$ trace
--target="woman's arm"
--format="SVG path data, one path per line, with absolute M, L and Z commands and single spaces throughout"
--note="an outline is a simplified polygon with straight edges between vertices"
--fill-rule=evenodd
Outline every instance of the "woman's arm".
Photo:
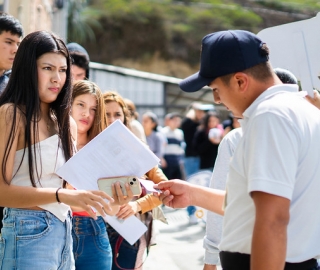
M 141 213 L 144 213 L 151 210 L 156 207 L 162 204 L 161 200 L 156 196 L 152 194 L 148 194 L 143 197 L 139 199 L 135 202 L 139 204 Z M 147 178 L 154 182 L 156 184 L 162 181 L 168 181 L 167 177 L 166 177 L 161 169 L 157 166 L 156 166 L 146 173 Z
M 111 207 L 103 200 L 106 199 L 113 201 L 113 199 L 105 193 L 101 191 L 87 191 L 81 190 L 71 191 L 73 190 L 60 189 L 57 195 L 56 195 L 57 188 L 38 188 L 9 185 L 13 176 L 14 161 L 16 152 L 24 147 L 24 129 L 25 127 L 22 114 L 17 110 L 16 122 L 14 128 L 15 132 L 11 135 L 10 134 L 13 126 L 13 107 L 11 104 L 7 104 L 0 107 L 0 162 L 1 166 L 0 179 L 0 205 L 5 207 L 22 208 L 27 208 L 50 203 L 57 202 L 56 196 L 58 197 L 60 201 L 71 206 L 76 206 L 80 207 L 89 213 L 94 219 L 96 216 L 90 206 L 94 207 L 101 215 L 105 215 L 103 208 L 108 209 Z M 12 142 L 9 151 L 7 148 L 7 143 L 10 137 L 12 137 Z

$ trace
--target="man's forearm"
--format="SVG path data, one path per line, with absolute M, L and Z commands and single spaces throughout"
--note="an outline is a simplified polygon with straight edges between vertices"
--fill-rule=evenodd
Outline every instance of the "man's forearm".
M 191 194 L 192 200 L 192 204 L 201 207 L 218 214 L 220 215 L 224 215 L 223 205 L 225 196 L 225 191 L 198 186 L 194 186 L 194 190 L 192 190 Z

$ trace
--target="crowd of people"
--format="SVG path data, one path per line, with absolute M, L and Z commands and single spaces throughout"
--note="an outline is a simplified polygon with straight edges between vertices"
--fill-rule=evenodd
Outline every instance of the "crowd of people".
M 1 269 L 7 269 L 15 265 L 20 269 L 40 268 L 85 269 L 142 269 L 144 252 L 152 244 L 153 236 L 151 211 L 156 209 L 161 213 L 161 200 L 152 194 L 144 194 L 135 199 L 127 186 L 128 196 L 123 196 L 119 185 L 113 186 L 113 198 L 99 191 L 78 191 L 54 173 L 67 160 L 111 124 L 118 119 L 154 152 L 160 159 L 159 165 L 148 172 L 143 177 L 157 183 L 171 179 L 186 179 L 186 173 L 183 165 L 186 145 L 181 127 L 182 116 L 177 113 L 171 113 L 165 116 L 165 125 L 160 128 L 158 116 L 150 111 L 145 112 L 141 117 L 141 124 L 135 106 L 131 100 L 122 98 L 117 92 L 103 92 L 94 82 L 90 81 L 89 64 L 90 60 L 88 52 L 80 45 L 76 43 L 65 44 L 58 36 L 46 31 L 33 32 L 24 37 L 22 27 L 18 20 L 4 12 L 0 17 L 0 70 L 2 74 L 0 78 L 1 138 L 1 154 L 2 166 L 0 195 L 1 215 Z M 130 245 L 118 232 L 102 218 L 106 215 L 115 215 L 120 220 L 135 215 L 148 226 L 148 231 L 134 245 Z M 219 138 L 223 134 L 217 113 L 213 124 L 202 122 L 202 118 L 194 120 L 194 128 L 189 148 L 198 149 L 194 136 L 198 131 L 202 130 L 210 143 L 209 131 L 219 126 Z M 215 107 L 198 104 L 193 104 L 188 113 L 201 114 L 204 120 Z M 45 256 L 50 241 L 54 241 L 52 257 Z M 196 159 L 203 154 L 194 149 Z M 11 227 L 12 222 L 18 222 L 19 226 Z M 199 165 L 194 171 L 205 168 Z M 35 261 L 34 256 L 43 258 Z M 216 150 L 211 158 L 215 159 Z M 92 207 L 98 211 L 93 213 Z M 219 144 L 220 138 L 214 144 Z
M 142 269 L 144 251 L 149 248 L 152 240 L 152 216 L 150 211 L 161 205 L 160 199 L 152 194 L 143 193 L 139 198 L 134 198 L 129 185 L 125 185 L 127 196 L 123 196 L 119 182 L 112 185 L 112 197 L 99 190 L 89 191 L 77 190 L 54 173 L 72 156 L 112 123 L 119 118 L 141 140 L 147 142 L 143 130 L 136 129 L 133 103 L 128 107 L 122 97 L 114 92 L 102 92 L 98 85 L 91 81 L 89 75 L 89 55 L 83 47 L 75 43 L 65 44 L 58 36 L 46 31 L 37 31 L 29 34 L 22 39 L 23 33 L 21 24 L 13 17 L 4 13 L 0 15 L 0 69 L 1 73 L 0 116 L 1 143 L 0 147 L 1 171 L 0 198 L 1 212 L 0 269 Z M 107 215 L 115 215 L 120 221 L 134 215 L 149 227 L 147 232 L 132 246 L 103 219 Z M 168 179 L 157 165 L 142 177 L 157 183 Z M 48 246 L 53 251 L 48 253 Z
M 187 207 L 190 224 L 197 223 L 194 205 L 208 209 L 207 234 L 203 242 L 206 250 L 204 270 L 214 270 L 220 263 L 225 270 L 242 269 L 298 269 L 317 270 L 317 260 L 320 256 L 320 216 L 317 212 L 320 183 L 320 170 L 318 163 L 320 156 L 320 127 L 319 94 L 316 90 L 312 98 L 298 92 L 297 80 L 290 72 L 272 68 L 268 60 L 269 51 L 265 43 L 252 33 L 240 30 L 215 32 L 203 38 L 200 71 L 181 82 L 179 87 L 187 92 L 194 92 L 207 85 L 213 89 L 214 101 L 226 105 L 230 111 L 229 118 L 223 121 L 218 110 L 212 104 L 192 103 L 185 113 L 172 112 L 165 115 L 162 127 L 157 115 L 149 110 L 141 115 L 141 123 L 134 103 L 115 92 L 101 89 L 90 79 L 89 66 L 90 58 L 86 50 L 77 43 L 66 44 L 56 35 L 47 31 L 37 31 L 24 36 L 20 21 L 3 12 L 0 16 L 0 199 L 1 210 L 0 269 L 142 269 L 144 253 L 153 244 L 152 211 L 162 212 L 160 205 L 164 204 L 174 208 Z M 159 165 L 139 177 L 151 180 L 162 193 L 149 194 L 144 192 L 137 199 L 126 184 L 127 197 L 123 195 L 119 182 L 112 185 L 112 197 L 101 191 L 77 190 L 54 173 L 69 159 L 116 120 L 119 120 L 159 158 Z M 147 225 L 148 231 L 132 246 L 104 219 L 105 215 L 113 215 L 122 220 L 134 215 Z M 187 182 L 198 171 L 213 171 L 210 188 L 195 186 Z

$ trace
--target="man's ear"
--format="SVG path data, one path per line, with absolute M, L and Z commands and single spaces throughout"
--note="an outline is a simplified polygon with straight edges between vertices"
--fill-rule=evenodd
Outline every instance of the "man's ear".
M 238 72 L 234 74 L 234 78 L 236 81 L 239 88 L 240 93 L 241 92 L 245 92 L 247 90 L 249 83 L 249 78 L 247 74 L 242 72 Z

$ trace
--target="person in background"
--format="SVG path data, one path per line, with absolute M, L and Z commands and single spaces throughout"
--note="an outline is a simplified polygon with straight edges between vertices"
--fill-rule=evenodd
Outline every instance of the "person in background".
M 181 116 L 177 113 L 170 113 L 165 116 L 167 126 L 163 127 L 160 132 L 163 134 L 167 142 L 164 148 L 164 159 L 161 165 L 162 169 L 164 173 L 168 179 L 182 179 L 182 160 L 184 153 L 183 145 L 184 143 L 184 136 L 182 130 L 178 128 L 181 124 Z
M 222 140 L 219 145 L 218 153 L 210 183 L 210 188 L 214 189 L 225 190 L 227 177 L 229 170 L 229 164 L 234 152 L 237 145 L 242 136 L 242 128 L 235 128 L 228 133 Z M 204 238 L 203 247 L 205 248 L 204 265 L 203 270 L 217 270 L 216 266 L 220 264 L 219 253 L 220 251 L 218 247 L 221 239 L 222 230 L 223 216 L 210 211 L 209 210 L 207 214 L 206 227 L 206 234 Z
M 68 43 L 67 46 L 68 50 L 69 50 L 72 61 L 72 63 L 71 72 L 73 81 L 84 80 L 89 80 L 90 70 L 89 66 L 90 60 L 88 52 L 80 45 L 77 43 L 72 42 L 74 43 Z
M 150 111 L 146 112 L 142 115 L 142 123 L 146 137 L 146 139 L 147 143 L 151 150 L 160 160 L 160 164 L 164 163 L 165 162 L 163 158 L 164 150 L 164 141 L 163 136 L 158 130 L 158 117 L 153 112 Z
M 212 171 L 215 163 L 216 158 L 218 151 L 218 147 L 220 142 L 222 138 L 222 134 L 223 130 L 220 126 L 220 121 L 218 113 L 214 111 L 207 112 L 202 121 L 202 123 L 198 129 L 194 137 L 193 144 L 194 149 L 196 150 L 200 158 L 200 170 L 208 170 Z
M 240 126 L 239 119 L 236 117 L 230 112 L 229 116 L 227 120 L 223 121 L 223 123 L 222 123 L 224 128 L 223 135 L 223 137 L 227 135 L 230 131 L 236 128 L 239 128 Z
M 205 115 L 206 111 L 213 110 L 214 106 L 210 104 L 202 104 L 198 102 L 194 102 L 188 110 L 185 117 L 182 121 L 180 129 L 184 132 L 185 148 L 185 155 L 183 161 L 184 174 L 187 180 L 191 175 L 198 172 L 200 168 L 200 158 L 194 148 L 193 145 L 194 136 L 200 123 L 202 119 Z M 197 224 L 198 220 L 195 215 L 196 209 L 194 206 L 188 206 L 187 209 L 190 224 Z
M 146 138 L 144 130 L 142 125 L 138 120 L 139 115 L 137 111 L 136 110 L 135 104 L 129 99 L 125 98 L 124 101 L 129 111 L 129 120 L 131 131 L 139 138 L 144 142 L 146 143 Z
M 193 142 L 194 136 L 200 123 L 200 122 L 205 115 L 206 110 L 203 104 L 196 102 L 191 105 L 191 106 L 186 114 L 186 117 L 182 121 L 180 128 L 184 134 L 184 138 L 186 146 L 185 151 L 184 164 L 185 174 L 187 178 L 194 173 L 198 172 L 200 164 L 200 159 L 197 153 L 193 147 Z
M 133 269 L 142 269 L 143 261 L 143 255 L 146 249 L 148 250 L 149 246 L 153 244 L 154 239 L 152 223 L 152 215 L 162 214 L 161 210 L 158 206 L 162 204 L 158 197 L 151 194 L 146 194 L 144 193 L 138 198 L 122 206 L 120 210 L 116 215 L 119 219 L 125 219 L 135 214 L 148 228 L 147 232 L 135 243 L 131 245 L 125 240 L 108 224 L 107 227 L 114 258 L 112 268 L 112 270 Z M 130 129 L 129 112 L 122 97 L 118 93 L 110 91 L 103 94 L 106 108 L 108 126 L 118 119 L 122 121 L 124 125 Z M 157 166 L 146 173 L 145 178 L 157 183 L 168 180 L 160 168 Z M 153 210 L 151 214 L 149 210 Z
M 8 14 L 0 12 L 0 17 L 0 96 L 3 91 L 7 85 L 11 71 L 12 66 L 19 44 L 20 46 L 21 39 L 23 35 L 23 30 L 21 25 L 19 21 L 12 16 Z M 2 220 L 3 216 L 3 207 L 0 207 L 0 220 Z M 0 231 L 2 227 L 2 223 L 0 222 Z
M 98 216 L 96 220 L 92 219 L 86 211 L 72 207 L 73 214 L 72 225 L 73 248 L 73 252 L 75 260 L 75 266 L 77 270 L 97 269 L 102 270 L 111 270 L 112 264 L 112 252 L 106 228 L 105 222 L 102 216 Z M 100 88 L 93 82 L 86 80 L 80 80 L 73 85 L 71 114 L 77 125 L 77 150 L 79 150 L 107 127 L 105 108 L 103 97 Z M 128 185 L 126 187 L 128 193 L 128 197 L 113 196 L 115 201 L 112 205 L 112 211 L 108 211 L 108 215 L 115 215 L 120 209 L 119 205 L 129 202 L 133 197 L 132 193 Z
M 289 70 L 277 67 L 273 69 L 274 72 L 283 83 L 288 84 L 294 84 L 298 85 L 298 81 L 295 75 L 291 72 Z
M 1 12 L 0 13 L 0 95 L 6 86 L 8 82 L 11 71 L 12 66 L 18 47 L 20 44 L 23 35 L 23 31 L 21 23 L 11 15 Z

